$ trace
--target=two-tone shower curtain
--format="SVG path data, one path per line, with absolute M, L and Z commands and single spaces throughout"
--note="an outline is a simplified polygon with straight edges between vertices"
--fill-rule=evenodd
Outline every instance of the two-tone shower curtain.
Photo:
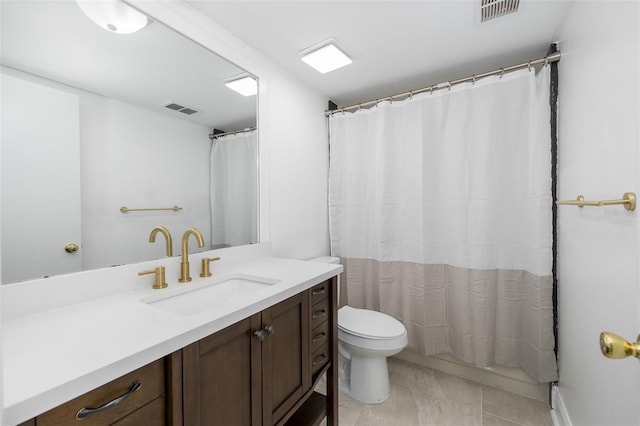
M 216 138 L 213 142 L 211 153 L 211 180 L 212 248 L 216 248 L 243 245 L 257 242 L 257 181 L 257 131 L 247 131 Z
M 552 289 L 552 214 L 549 87 L 549 66 L 538 72 L 522 70 L 424 94 L 399 102 L 386 102 L 367 110 L 330 116 L 330 162 L 329 195 L 331 254 L 342 258 L 348 305 L 382 311 L 401 320 L 408 330 L 409 347 L 426 355 L 449 353 L 462 360 L 480 366 L 501 365 L 519 367 L 541 383 L 558 379 L 554 349 Z

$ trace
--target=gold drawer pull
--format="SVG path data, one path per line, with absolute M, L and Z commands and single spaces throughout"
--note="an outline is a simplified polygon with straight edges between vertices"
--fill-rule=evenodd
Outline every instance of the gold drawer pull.
M 314 312 L 312 317 L 313 319 L 317 319 L 322 317 L 326 315 L 326 311 L 327 310 L 324 309 Z
M 80 409 L 76 415 L 76 420 L 81 420 L 85 418 L 91 414 L 105 410 L 113 407 L 119 404 L 129 396 L 138 390 L 141 386 L 141 381 L 135 380 L 132 384 L 128 391 L 122 395 L 106 403 L 99 407 L 94 408 L 84 407 Z
M 322 332 L 314 336 L 312 340 L 312 343 L 316 343 L 325 339 L 326 337 L 326 333 Z
M 328 357 L 324 354 L 322 354 L 315 359 L 312 364 L 312 367 L 315 367 L 323 363 L 327 358 Z
M 323 288 L 315 289 L 312 291 L 312 295 L 321 295 L 325 293 L 326 291 L 326 287 L 321 287 Z

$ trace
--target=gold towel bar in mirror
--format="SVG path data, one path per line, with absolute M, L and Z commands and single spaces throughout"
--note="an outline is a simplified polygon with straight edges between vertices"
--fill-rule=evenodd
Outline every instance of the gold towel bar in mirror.
M 123 205 L 120 209 L 121 212 L 124 213 L 135 211 L 153 211 L 170 210 L 175 211 L 182 210 L 183 208 L 176 205 L 172 206 L 174 207 L 158 208 L 129 208 Z
M 574 205 L 579 207 L 590 206 L 598 206 L 619 205 L 623 205 L 625 209 L 631 211 L 635 210 L 636 206 L 636 197 L 634 192 L 628 192 L 623 195 L 622 199 L 612 200 L 590 201 L 586 201 L 583 195 L 578 195 L 577 199 L 575 200 L 556 201 L 556 204 L 561 205 Z

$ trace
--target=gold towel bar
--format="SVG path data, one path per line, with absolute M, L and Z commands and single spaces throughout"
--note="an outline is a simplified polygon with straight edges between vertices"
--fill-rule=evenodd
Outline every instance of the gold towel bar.
M 622 199 L 614 200 L 588 201 L 585 200 L 583 195 L 578 195 L 577 200 L 556 201 L 556 204 L 561 205 L 574 205 L 579 207 L 590 206 L 623 205 L 625 209 L 631 211 L 635 210 L 636 206 L 636 197 L 634 192 L 628 192 L 623 195 Z
M 121 212 L 124 213 L 135 211 L 154 211 L 171 210 L 175 211 L 182 210 L 183 208 L 176 205 L 172 206 L 174 207 L 158 208 L 129 208 L 123 205 L 120 209 Z

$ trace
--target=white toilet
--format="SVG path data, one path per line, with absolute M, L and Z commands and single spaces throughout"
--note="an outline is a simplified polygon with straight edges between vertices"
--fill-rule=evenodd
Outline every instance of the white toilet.
M 397 354 L 405 348 L 408 342 L 406 330 L 402 323 L 388 315 L 375 311 L 344 306 L 338 310 L 339 385 L 341 390 L 356 400 L 367 403 L 381 403 L 388 399 L 390 392 L 386 357 Z
M 370 310 L 353 308 L 349 306 L 344 306 L 338 310 L 339 387 L 342 392 L 359 401 L 367 403 L 381 403 L 388 399 L 390 392 L 386 357 L 397 354 L 405 348 L 408 342 L 406 329 L 401 322 L 386 314 Z M 313 260 L 331 263 L 339 263 L 339 258 L 333 257 L 321 257 Z

